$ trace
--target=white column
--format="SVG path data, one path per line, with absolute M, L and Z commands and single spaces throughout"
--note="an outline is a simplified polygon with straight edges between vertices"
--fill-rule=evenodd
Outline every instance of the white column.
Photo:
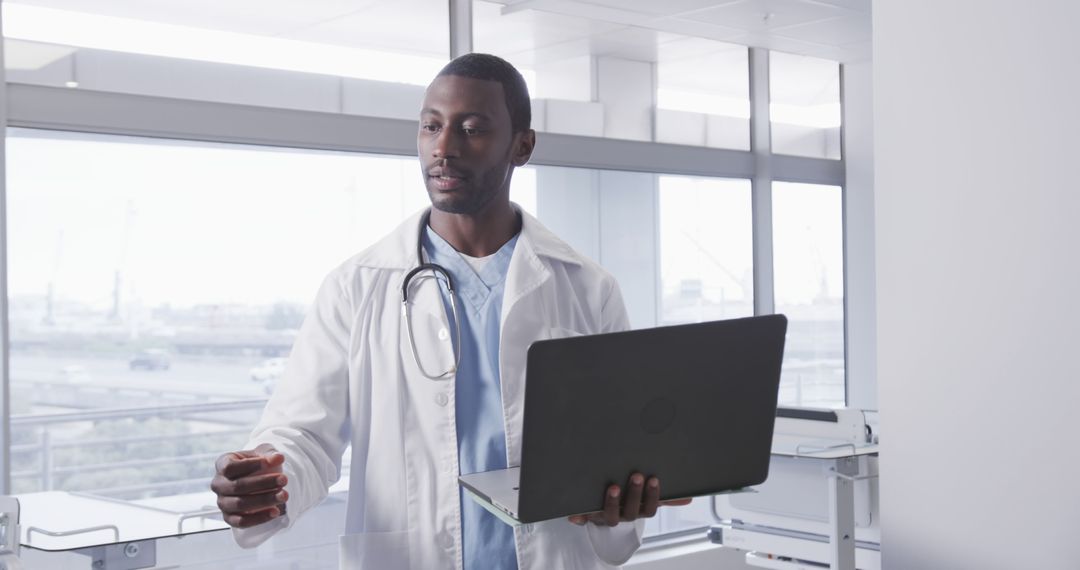
M 769 68 L 768 51 L 762 48 L 750 48 L 749 59 L 750 63 L 751 133 L 751 152 L 756 160 L 752 182 L 753 238 L 754 258 L 754 300 L 755 314 L 770 314 L 774 312 L 772 203 L 771 132 L 769 105 Z
M 844 65 L 842 78 L 843 118 L 843 153 L 846 171 L 844 198 L 845 317 L 846 323 L 847 402 L 849 406 L 867 409 L 877 409 L 875 260 L 873 154 L 873 125 L 872 64 L 868 61 Z

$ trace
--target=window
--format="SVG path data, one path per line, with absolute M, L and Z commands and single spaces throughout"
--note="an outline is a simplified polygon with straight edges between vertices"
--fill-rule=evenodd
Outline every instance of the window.
M 501 56 L 523 69 L 534 101 L 534 129 L 547 132 L 745 150 L 749 149 L 749 89 L 747 48 L 708 39 L 667 32 L 590 16 L 582 6 L 546 4 L 535 9 L 488 1 L 474 1 L 475 49 Z
M 205 490 L 214 457 L 243 444 L 281 370 L 300 323 L 323 277 L 336 265 L 381 238 L 409 214 L 429 204 L 415 159 L 13 129 L 8 138 L 9 265 L 14 493 L 47 490 L 87 491 L 124 500 Z M 535 202 L 534 179 L 528 171 L 516 175 L 513 198 L 529 211 Z
M 753 249 L 750 181 L 668 176 L 660 176 L 659 196 L 662 300 L 661 325 L 675 324 L 742 317 L 753 315 Z
M 700 38 L 684 37 L 658 44 L 657 85 L 655 124 L 657 142 L 746 150 L 750 150 L 749 129 L 750 106 L 749 93 L 748 49 L 743 47 Z
M 833 159 L 839 159 L 841 154 L 840 141 L 841 112 L 840 91 L 840 66 L 836 62 L 778 52 L 770 52 L 770 108 L 772 147 L 774 153 Z
M 449 34 L 447 0 L 411 0 L 396 2 L 277 3 L 270 11 L 253 2 L 226 2 L 200 8 L 182 0 L 166 0 L 150 3 L 75 3 L 62 0 L 26 1 L 11 0 L 3 4 L 7 80 L 13 82 L 330 112 L 414 119 L 426 85 L 448 59 Z M 399 34 L 406 27 L 428 30 L 423 34 Z
M 243 443 L 277 374 L 304 311 L 325 272 L 391 230 L 404 216 L 427 203 L 413 158 L 326 150 L 348 148 L 387 153 L 408 153 L 408 144 L 378 140 L 387 131 L 357 129 L 355 146 L 313 128 L 296 135 L 208 134 L 147 127 L 146 138 L 13 128 L 7 132 L 9 289 L 13 492 L 64 488 L 128 500 L 205 490 L 212 458 Z M 534 98 L 534 127 L 588 150 L 572 157 L 544 155 L 545 134 L 534 165 L 516 171 L 511 197 L 579 251 L 602 264 L 618 278 L 634 328 L 751 315 L 756 302 L 791 318 L 780 402 L 787 405 L 844 405 L 844 281 L 842 193 L 835 163 L 784 161 L 783 175 L 821 185 L 765 181 L 772 209 L 752 208 L 752 163 L 785 154 L 840 160 L 840 69 L 837 63 L 771 52 L 772 155 L 749 154 L 750 73 L 747 48 L 658 29 L 599 8 L 575 12 L 565 3 L 504 3 L 478 0 L 473 7 L 474 48 L 504 56 L 522 69 Z M 227 115 L 233 102 L 252 106 L 271 121 L 280 116 L 315 126 L 312 111 L 414 120 L 424 86 L 448 58 L 449 26 L 446 0 L 410 0 L 392 3 L 335 3 L 284 13 L 244 13 L 245 0 L 205 14 L 181 1 L 85 5 L 67 0 L 4 1 L 8 90 L 51 89 L 78 99 L 103 90 L 114 100 L 167 102 L 181 119 L 207 108 Z M 647 526 L 652 539 L 712 523 L 707 498 L 688 507 L 665 510 Z M 10 104 L 10 125 L 41 125 L 42 108 L 29 112 Z M 755 224 L 772 222 L 772 250 L 754 246 Z M 648 165 L 614 158 L 627 148 L 650 155 Z M 169 140 L 177 136 L 238 142 L 265 141 L 265 146 Z M 109 124 L 110 117 L 95 117 L 92 130 L 132 132 Z M 400 35 L 405 22 L 432 32 Z M 398 129 L 403 122 L 381 122 L 380 129 Z M 53 113 L 68 118 L 77 104 Z M 366 118 L 353 116 L 348 125 L 365 125 Z M 174 42 L 178 34 L 204 42 Z
M 788 315 L 789 324 L 782 376 L 780 402 L 787 405 L 819 407 L 839 407 L 845 404 L 844 329 L 844 293 L 842 191 L 840 187 L 779 182 L 773 182 L 774 259 L 776 312 Z

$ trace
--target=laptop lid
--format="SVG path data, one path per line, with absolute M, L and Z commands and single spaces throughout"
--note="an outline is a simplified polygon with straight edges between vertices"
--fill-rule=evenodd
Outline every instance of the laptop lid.
M 602 509 L 605 487 L 613 482 L 625 486 L 627 477 L 635 471 L 660 478 L 662 500 L 707 495 L 763 483 L 767 478 L 787 320 L 782 314 L 534 342 L 528 351 L 518 517 L 523 522 L 533 522 Z

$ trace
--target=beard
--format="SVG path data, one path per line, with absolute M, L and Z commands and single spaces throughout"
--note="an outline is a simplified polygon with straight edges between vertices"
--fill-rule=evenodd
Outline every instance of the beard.
M 481 211 L 496 197 L 497 193 L 475 189 L 461 189 L 454 192 L 446 193 L 428 190 L 433 208 L 446 213 L 462 215 L 473 215 Z

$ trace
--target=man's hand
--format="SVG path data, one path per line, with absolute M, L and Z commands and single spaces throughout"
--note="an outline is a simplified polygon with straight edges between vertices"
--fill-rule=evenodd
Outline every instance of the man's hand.
M 657 477 L 646 478 L 640 473 L 635 473 L 630 476 L 625 492 L 615 484 L 609 486 L 606 491 L 603 511 L 569 517 L 570 522 L 581 526 L 589 522 L 604 526 L 615 526 L 621 522 L 630 522 L 640 518 L 650 518 L 655 516 L 659 506 L 681 506 L 689 504 L 692 499 L 679 499 L 660 502 L 660 483 Z
M 218 496 L 217 504 L 226 523 L 233 527 L 244 528 L 264 523 L 284 513 L 288 494 L 284 489 L 288 479 L 281 471 L 285 458 L 267 443 L 252 450 L 237 451 L 224 454 L 216 462 L 216 474 L 210 487 Z

